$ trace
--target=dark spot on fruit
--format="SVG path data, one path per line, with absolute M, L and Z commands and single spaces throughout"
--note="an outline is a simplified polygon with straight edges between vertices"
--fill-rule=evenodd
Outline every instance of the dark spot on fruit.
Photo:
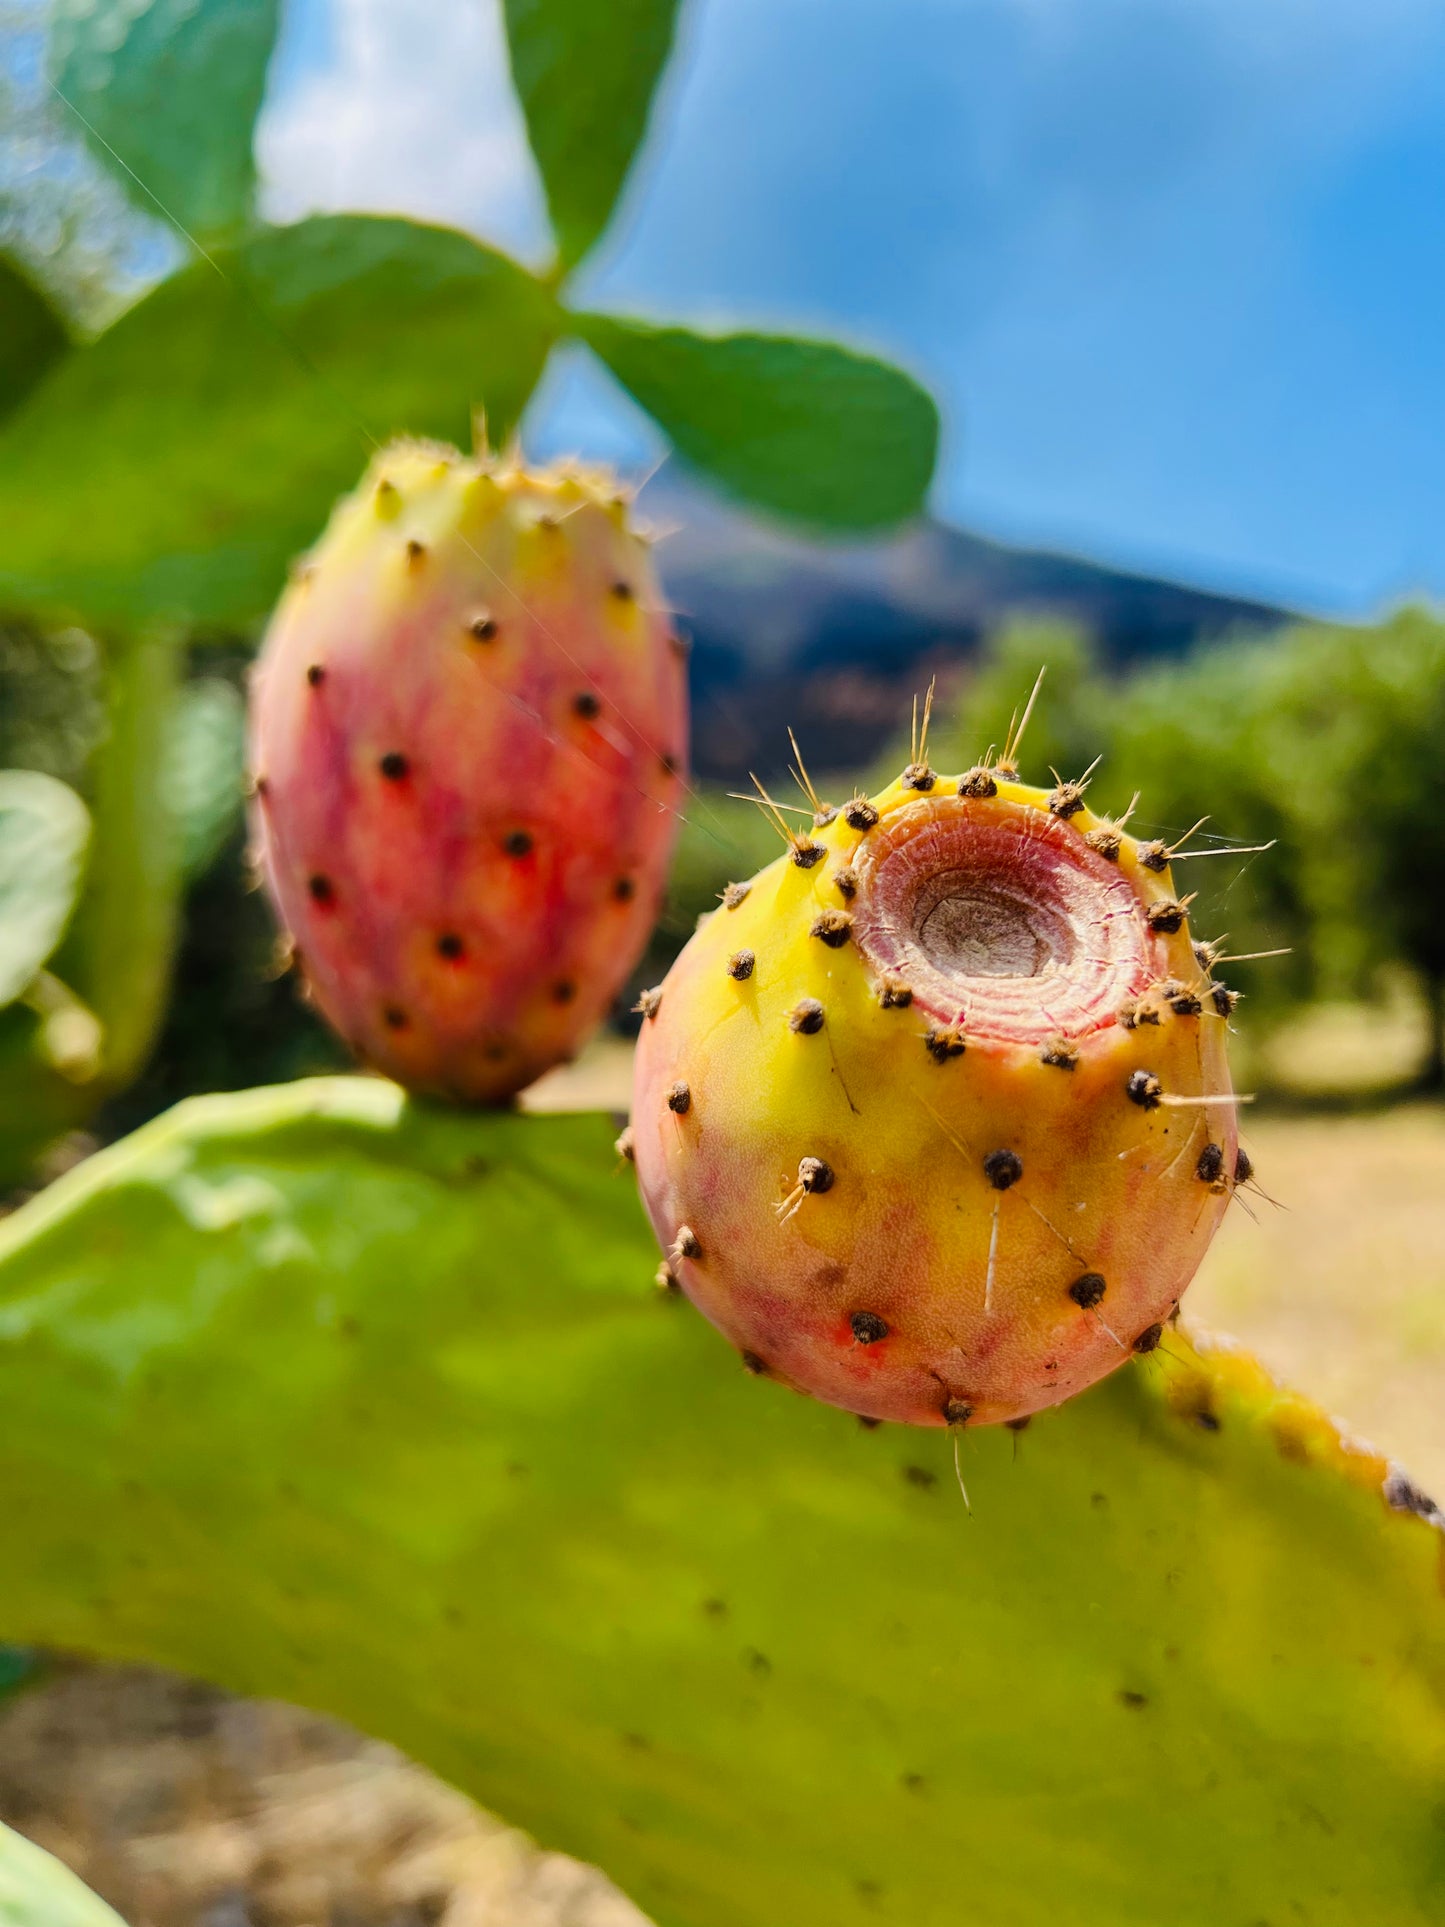
M 311 897 L 317 904 L 326 905 L 334 903 L 335 893 L 331 880 L 323 874 L 310 875 L 308 882 L 308 890 Z
M 426 547 L 421 541 L 415 538 L 409 538 L 406 544 L 406 551 L 409 562 L 416 565 L 426 554 Z
M 1047 806 L 1051 814 L 1066 820 L 1084 808 L 1084 787 L 1078 782 L 1063 782 L 1048 797 Z
M 1194 1017 L 1201 1014 L 1203 1007 L 1201 999 L 1191 988 L 1180 983 L 1176 980 L 1167 980 L 1160 988 L 1160 995 L 1174 1014 L 1181 1017 Z
M 449 932 L 438 936 L 436 943 L 437 953 L 445 959 L 454 961 L 461 958 L 464 952 L 464 942 L 458 934 Z
M 615 1150 L 618 1155 L 629 1162 L 635 1162 L 635 1143 L 633 1130 L 629 1124 L 622 1132 L 615 1141 Z
M 742 1364 L 747 1371 L 754 1375 L 765 1375 L 767 1370 L 766 1363 L 755 1351 L 744 1349 L 740 1354 Z
M 1010 1149 L 998 1149 L 986 1155 L 983 1161 L 984 1174 L 992 1187 L 1000 1191 L 1007 1190 L 1023 1176 L 1022 1160 Z
M 263 798 L 269 793 L 269 783 L 267 778 L 263 775 L 255 778 L 253 784 L 253 791 L 256 796 Z
M 401 780 L 408 774 L 409 766 L 407 757 L 400 752 L 392 751 L 383 755 L 379 763 L 380 773 L 388 780 Z
M 408 1021 L 405 1011 L 396 1006 L 388 1006 L 384 1012 L 384 1021 L 389 1029 L 398 1030 L 405 1028 Z
M 906 1009 L 912 1004 L 913 992 L 909 986 L 897 980 L 887 980 L 881 985 L 879 999 L 881 1007 L 885 1009 Z
M 868 831 L 879 822 L 879 812 L 867 799 L 860 796 L 850 799 L 843 807 L 844 821 L 853 829 L 864 832 Z
M 676 775 L 679 766 L 677 757 L 670 753 L 664 753 L 660 758 L 660 766 L 664 774 L 671 776 Z
M 504 851 L 509 856 L 517 859 L 524 858 L 532 852 L 534 845 L 532 834 L 524 830 L 514 830 L 507 835 L 503 844 Z
M 325 668 L 319 664 L 311 664 L 306 671 L 306 680 L 311 687 L 317 687 L 325 680 L 326 672 Z
M 806 870 L 812 868 L 825 854 L 823 847 L 808 841 L 793 844 L 792 860 L 796 866 Z
M 679 1257 L 690 1260 L 697 1260 L 701 1255 L 701 1244 L 696 1234 L 691 1227 L 684 1225 L 679 1228 L 674 1250 Z
M 856 1419 L 858 1424 L 862 1429 L 870 1431 L 878 1428 L 883 1421 L 865 1414 L 857 1414 Z
M 788 1015 L 789 1028 L 795 1032 L 811 1035 L 820 1031 L 824 1023 L 824 1007 L 815 999 L 804 999 L 799 1002 Z
M 855 871 L 845 866 L 835 874 L 834 881 L 835 886 L 844 899 L 851 901 L 856 894 L 858 886 L 858 879 Z
M 858 1311 L 851 1316 L 850 1325 L 854 1338 L 859 1344 L 867 1346 L 880 1342 L 887 1336 L 890 1328 L 885 1320 L 878 1314 L 866 1311 Z
M 1221 983 L 1212 986 L 1210 994 L 1215 1011 L 1222 1018 L 1230 1018 L 1241 996 L 1240 992 Z
M 668 1294 L 676 1294 L 682 1289 L 670 1263 L 664 1260 L 659 1266 L 654 1276 L 654 1282 L 659 1291 Z
M 835 1181 L 834 1171 L 824 1159 L 814 1156 L 804 1156 L 798 1164 L 798 1181 L 806 1193 L 821 1195 L 831 1190 Z
M 572 706 L 575 714 L 583 720 L 593 720 L 600 714 L 602 705 L 598 696 L 589 689 L 577 693 L 574 697 Z
M 902 1468 L 903 1477 L 909 1483 L 917 1487 L 925 1489 L 933 1487 L 936 1483 L 936 1476 L 931 1470 L 911 1463 Z
M 1175 899 L 1163 899 L 1147 907 L 1145 913 L 1146 921 L 1153 932 L 1163 934 L 1174 934 L 1182 928 L 1185 918 L 1185 907 Z
M 555 1003 L 566 1005 L 575 999 L 577 987 L 573 981 L 564 979 L 556 982 L 552 988 L 552 998 Z
M 752 976 L 755 966 L 755 954 L 750 950 L 743 949 L 733 954 L 729 959 L 727 965 L 727 974 L 732 978 L 739 981 L 746 980 Z
M 1079 1308 L 1087 1310 L 1096 1307 L 1104 1297 L 1107 1289 L 1105 1277 L 1096 1272 L 1086 1272 L 1068 1286 L 1068 1295 Z
M 1201 1149 L 1196 1165 L 1196 1177 L 1202 1181 L 1211 1184 L 1220 1180 L 1224 1167 L 1224 1153 L 1222 1147 L 1210 1141 Z
M 1085 840 L 1091 849 L 1109 861 L 1116 861 L 1120 854 L 1123 840 L 1122 833 L 1111 826 L 1105 826 L 1086 833 Z
M 1234 1181 L 1236 1185 L 1248 1183 L 1254 1174 L 1254 1168 L 1251 1159 L 1242 1146 L 1237 1149 L 1234 1171 Z
M 748 1649 L 743 1655 L 750 1670 L 759 1676 L 769 1676 L 772 1671 L 772 1664 L 767 1655 L 756 1649 Z
M 958 781 L 957 789 L 960 796 L 968 799 L 983 800 L 997 796 L 997 782 L 992 771 L 980 764 L 967 772 Z
M 536 526 L 539 530 L 550 533 L 556 531 L 560 525 L 558 517 L 550 512 L 543 512 L 536 517 Z
M 907 1772 L 900 1776 L 900 1785 L 907 1791 L 914 1794 L 919 1794 L 924 1790 L 927 1784 L 925 1776 L 917 1772 Z
M 963 1397 L 951 1396 L 943 1402 L 942 1411 L 946 1423 L 950 1426 L 965 1426 L 973 1416 L 973 1405 Z
M 498 632 L 498 623 L 490 614 L 482 613 L 474 617 L 468 626 L 470 635 L 476 640 L 485 642 L 493 640 Z
M 1041 1062 L 1047 1066 L 1071 1071 L 1076 1068 L 1079 1054 L 1077 1048 L 1066 1041 L 1058 1040 L 1048 1045 L 1041 1053 Z
M 1148 1696 L 1142 1692 L 1132 1689 L 1120 1689 L 1118 1697 L 1121 1704 L 1133 1710 L 1141 1709 L 1148 1705 Z
M 1029 1427 L 1032 1422 L 1032 1414 L 1004 1421 L 1006 1429 L 1016 1433 L 1021 1432 Z
M 1154 1323 L 1144 1329 L 1134 1341 L 1133 1349 L 1137 1354 L 1146 1355 L 1157 1349 L 1162 1339 L 1163 1327 L 1161 1323 Z
M 941 1064 L 964 1054 L 966 1047 L 965 1042 L 960 1032 L 951 1028 L 932 1028 L 924 1036 L 925 1047 L 934 1061 Z
M 1138 860 L 1143 867 L 1157 874 L 1167 868 L 1170 860 L 1170 850 L 1160 839 L 1141 845 L 1138 851 Z
M 926 792 L 932 789 L 936 781 L 936 775 L 927 763 L 912 763 L 905 768 L 900 779 L 904 786 L 921 792 Z
M 689 1087 L 685 1081 L 678 1080 L 669 1089 L 666 1102 L 669 1110 L 678 1115 L 687 1114 L 691 1104 L 691 1095 Z
M 750 883 L 729 882 L 721 894 L 721 902 L 727 910 L 736 910 L 746 898 L 751 888 Z
M 508 1046 L 502 1041 L 492 1041 L 485 1046 L 483 1054 L 487 1062 L 498 1063 L 505 1061 L 508 1055 Z
M 1128 1098 L 1145 1110 L 1157 1109 L 1162 1099 L 1163 1087 L 1161 1081 L 1155 1074 L 1141 1068 L 1131 1072 L 1126 1084 Z
M 614 883 L 612 893 L 614 900 L 620 902 L 629 902 L 635 897 L 636 889 L 635 881 L 631 878 L 625 876 L 617 879 Z
M 810 929 L 810 935 L 818 939 L 831 948 L 841 948 L 850 938 L 852 927 L 852 919 L 845 911 L 829 909 L 815 919 Z
M 654 1019 L 661 1004 L 663 992 L 660 986 L 641 991 L 633 1010 L 647 1019 Z
M 631 583 L 624 579 L 619 578 L 611 583 L 610 592 L 613 597 L 620 601 L 627 602 L 632 600 L 635 592 Z
M 1218 1433 L 1222 1428 L 1220 1419 L 1213 1411 L 1207 1408 L 1202 1408 L 1195 1411 L 1192 1416 L 1201 1428 L 1212 1433 Z

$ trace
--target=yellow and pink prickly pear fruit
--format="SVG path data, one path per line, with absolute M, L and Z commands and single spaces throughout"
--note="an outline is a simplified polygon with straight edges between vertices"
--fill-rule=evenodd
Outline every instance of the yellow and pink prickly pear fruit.
M 818 815 L 751 884 L 731 886 L 644 1006 L 628 1151 L 673 1283 L 734 1343 L 748 1368 L 871 1419 L 939 1425 L 1015 1422 L 1082 1391 L 1132 1354 L 1153 1351 L 1248 1165 L 1238 1147 L 1224 1042 L 1233 993 L 1210 981 L 1208 948 L 1195 955 L 1165 851 L 1092 814 L 1077 783 L 1042 792 L 985 766 L 950 780 L 917 762 L 881 794 Z
M 540 473 L 430 444 L 401 443 L 381 451 L 295 576 L 275 613 L 253 681 L 251 720 L 254 826 L 268 883 L 315 1001 L 360 1057 L 412 1089 L 475 1102 L 501 1102 L 574 1052 L 605 1014 L 653 929 L 673 838 L 686 751 L 685 662 L 626 501 L 610 478 L 563 468 Z

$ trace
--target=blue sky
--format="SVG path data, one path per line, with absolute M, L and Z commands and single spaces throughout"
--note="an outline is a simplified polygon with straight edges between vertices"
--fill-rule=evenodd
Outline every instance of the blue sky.
M 1364 614 L 1410 593 L 1445 597 L 1445 11 L 1433 0 L 693 0 L 650 145 L 605 248 L 583 273 L 588 301 L 700 321 L 801 325 L 883 347 L 925 375 L 943 402 L 947 428 L 934 506 L 974 528 L 1342 614 Z M 499 23 L 489 0 L 294 0 L 260 135 L 268 205 L 280 217 L 317 207 L 387 207 L 452 221 L 537 258 L 545 248 L 540 198 L 506 82 Z M 640 459 L 637 425 L 603 382 L 574 368 L 550 383 L 539 428 Z

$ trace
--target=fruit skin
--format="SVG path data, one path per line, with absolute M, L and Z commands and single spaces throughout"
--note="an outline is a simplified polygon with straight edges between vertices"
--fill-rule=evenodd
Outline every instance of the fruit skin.
M 568 470 L 529 472 L 431 444 L 401 443 L 381 451 L 298 571 L 275 612 L 253 680 L 251 703 L 252 824 L 264 873 L 314 1000 L 359 1056 L 412 1090 L 482 1103 L 502 1102 L 577 1049 L 609 1009 L 657 919 L 687 756 L 685 666 L 646 549 L 611 478 Z
M 1084 1389 L 1136 1351 L 1152 1351 L 1231 1199 L 1238 1146 L 1225 1051 L 1226 1019 L 1214 1005 L 1168 873 L 1141 865 L 1138 844 L 1073 799 L 975 772 L 965 779 L 934 778 L 926 795 L 902 782 L 835 815 L 741 890 L 734 885 L 678 958 L 639 1037 L 631 1133 L 641 1191 L 672 1279 L 739 1350 L 747 1367 L 866 1417 L 932 1425 L 1019 1421 Z M 728 968 L 740 951 L 753 954 L 746 976 Z M 669 1095 L 682 1083 L 690 1100 L 681 1112 Z

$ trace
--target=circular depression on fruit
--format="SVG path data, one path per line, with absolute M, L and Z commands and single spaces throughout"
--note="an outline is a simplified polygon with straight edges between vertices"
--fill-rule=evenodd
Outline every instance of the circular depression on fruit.
M 921 798 L 889 813 L 862 843 L 853 863 L 859 883 L 853 909 L 853 934 L 860 951 L 879 975 L 907 983 L 918 1011 L 973 1038 L 1025 1044 L 1081 1037 L 1112 1022 L 1119 1006 L 1159 975 L 1151 956 L 1152 940 L 1135 887 L 1117 865 L 1093 850 L 1068 822 L 1003 797 L 981 800 L 943 796 Z

